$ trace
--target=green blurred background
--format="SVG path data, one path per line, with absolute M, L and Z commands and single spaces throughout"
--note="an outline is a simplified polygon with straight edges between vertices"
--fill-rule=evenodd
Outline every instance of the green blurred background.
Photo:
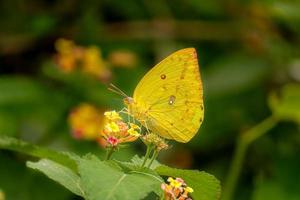
M 104 150 L 94 141 L 75 140 L 72 136 L 68 116 L 73 109 L 84 102 L 105 109 L 122 109 L 122 99 L 107 90 L 107 83 L 112 82 L 130 95 L 143 74 L 163 58 L 176 50 L 187 47 L 193 47 L 197 49 L 204 89 L 205 103 L 205 119 L 198 135 L 187 144 L 172 143 L 173 148 L 160 155 L 160 161 L 174 167 L 199 169 L 214 174 L 224 184 L 226 179 L 238 136 L 274 114 L 268 105 L 270 93 L 277 93 L 286 85 L 293 84 L 298 88 L 300 80 L 300 1 L 284 0 L 280 1 L 272 0 L 187 0 L 183 1 L 175 0 L 160 1 L 150 0 L 97 1 L 93 0 L 80 1 L 70 0 L 2 0 L 0 6 L 0 135 L 7 135 L 19 138 L 29 142 L 59 150 L 73 151 L 82 155 L 90 151 L 101 156 Z M 255 141 L 248 149 L 234 197 L 233 199 L 258 200 L 300 199 L 300 135 L 297 120 L 281 120 L 270 131 Z M 25 167 L 26 156 L 8 151 L 0 151 L 0 192 L 4 193 L 7 200 L 26 200 L 79 199 L 62 187 L 36 172 Z M 82 47 L 98 46 L 103 64 L 109 72 L 106 78 L 100 78 L 76 70 L 66 74 L 57 65 L 55 43 L 60 38 L 67 38 Z M 144 146 L 138 142 L 121 150 L 114 156 L 119 159 L 127 160 L 135 154 L 144 155 Z M 294 100 L 295 110 L 299 107 L 300 102 Z

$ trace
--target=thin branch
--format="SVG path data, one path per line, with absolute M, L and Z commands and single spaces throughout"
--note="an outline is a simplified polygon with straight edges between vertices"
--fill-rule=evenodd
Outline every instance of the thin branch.
M 229 171 L 225 184 L 223 196 L 222 200 L 229 200 L 233 199 L 234 193 L 240 174 L 242 170 L 243 164 L 249 145 L 253 143 L 256 140 L 265 134 L 276 125 L 278 121 L 275 117 L 271 116 L 243 134 L 241 136 L 238 140 L 234 154 Z

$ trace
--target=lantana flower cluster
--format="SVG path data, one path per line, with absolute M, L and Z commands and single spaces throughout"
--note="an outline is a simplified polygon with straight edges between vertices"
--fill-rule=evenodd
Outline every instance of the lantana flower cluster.
M 96 141 L 103 147 L 115 147 L 122 143 L 131 142 L 137 140 L 140 136 L 141 128 L 137 125 L 133 123 L 125 123 L 117 111 L 110 111 L 106 112 L 91 105 L 86 103 L 84 103 L 73 109 L 69 116 L 69 122 L 72 132 L 72 136 L 77 139 L 88 140 L 92 140 Z
M 165 140 L 160 137 L 156 134 L 153 133 L 149 133 L 145 135 L 142 138 L 143 141 L 147 146 L 150 145 L 156 148 L 154 149 L 159 152 L 160 151 L 166 149 L 170 148 L 169 147 L 167 143 L 166 144 Z
M 189 193 L 190 193 L 194 192 L 192 188 L 187 186 L 183 179 L 179 178 L 173 179 L 175 178 L 170 177 L 167 179 L 168 185 L 167 183 L 163 183 L 161 184 L 161 188 L 164 192 L 164 199 L 167 200 L 193 200 L 189 197 Z
M 129 124 L 125 123 L 117 111 L 109 111 L 104 113 L 104 114 L 106 118 L 106 122 L 104 128 L 102 132 L 102 137 L 104 137 L 107 143 L 110 147 L 115 147 L 121 143 L 132 142 L 136 140 L 140 137 L 140 132 L 141 130 L 139 126 L 133 123 L 129 123 Z
M 111 75 L 106 63 L 105 62 L 102 57 L 100 49 L 96 46 L 84 47 L 76 45 L 73 41 L 65 39 L 58 39 L 55 44 L 55 47 L 58 53 L 55 57 L 56 62 L 62 71 L 68 73 L 73 71 L 79 69 L 83 72 L 95 77 L 99 78 L 104 81 L 108 79 Z
M 86 103 L 82 103 L 77 107 L 72 110 L 69 116 L 69 123 L 71 127 L 72 132 L 72 136 L 77 139 L 92 140 L 97 140 L 100 138 L 99 133 L 103 130 L 105 121 L 105 119 L 103 115 L 104 111 L 95 107 L 95 106 Z

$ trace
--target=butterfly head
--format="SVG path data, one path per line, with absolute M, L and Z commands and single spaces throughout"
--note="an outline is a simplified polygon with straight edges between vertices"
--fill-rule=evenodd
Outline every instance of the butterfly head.
M 126 107 L 127 105 L 128 111 L 129 114 L 133 114 L 133 109 L 135 108 L 134 103 L 134 99 L 132 97 L 128 97 L 128 96 L 124 98 L 123 97 L 123 101 L 125 105 Z
M 124 104 L 127 106 L 131 106 L 134 102 L 133 98 L 131 97 L 125 97 L 123 100 Z

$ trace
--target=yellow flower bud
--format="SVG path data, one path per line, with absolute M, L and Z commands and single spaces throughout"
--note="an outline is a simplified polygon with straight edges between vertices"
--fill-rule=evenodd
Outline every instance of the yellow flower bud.
M 194 191 L 191 187 L 186 187 L 185 190 L 186 192 L 191 193 Z

